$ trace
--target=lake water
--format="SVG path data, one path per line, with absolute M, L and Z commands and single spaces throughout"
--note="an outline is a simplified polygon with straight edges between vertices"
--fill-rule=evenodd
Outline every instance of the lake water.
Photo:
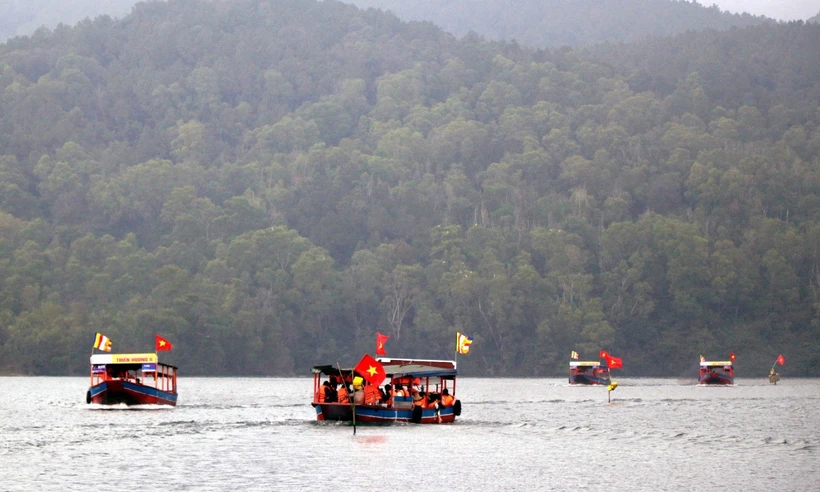
M 2 377 L 0 385 L 0 491 L 63 490 L 301 490 L 324 491 L 412 489 L 416 491 L 484 490 L 735 490 L 796 491 L 820 489 L 820 380 L 785 379 L 775 386 L 762 380 L 739 380 L 734 387 L 700 387 L 671 379 L 620 379 L 610 404 L 604 387 L 569 387 L 564 379 L 494 379 L 460 378 L 456 389 L 464 411 L 456 424 L 419 426 L 405 423 L 387 427 L 358 427 L 355 437 L 351 425 L 317 422 L 310 404 L 311 380 L 306 378 L 180 378 L 179 406 L 172 408 L 111 408 L 85 404 L 88 378 L 46 378 Z

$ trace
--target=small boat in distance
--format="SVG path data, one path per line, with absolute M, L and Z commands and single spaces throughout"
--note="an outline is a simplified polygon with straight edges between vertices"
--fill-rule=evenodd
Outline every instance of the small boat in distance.
M 574 385 L 609 385 L 611 382 L 611 376 L 609 368 L 605 365 L 601 365 L 600 361 L 583 361 L 571 360 L 569 364 L 570 368 L 569 384 Z
M 342 369 L 329 365 L 314 366 L 312 370 L 314 376 L 312 405 L 315 409 L 318 421 L 353 421 L 355 408 L 355 423 L 388 424 L 400 422 L 428 424 L 435 423 L 452 423 L 461 412 L 461 402 L 455 399 L 457 370 L 455 361 L 381 358 L 377 361 L 382 365 L 385 376 L 384 382 L 390 384 L 392 389 L 400 386 L 408 390 L 410 394 L 384 396 L 377 388 L 369 385 L 365 386 L 362 381 L 363 376 L 354 369 Z M 336 387 L 340 385 L 340 390 L 353 383 L 355 392 L 361 392 L 364 399 L 373 394 L 379 397 L 376 401 L 369 399 L 369 403 L 358 403 L 353 405 L 348 401 L 326 401 L 320 393 L 327 382 L 336 394 L 348 394 L 355 398 L 355 393 L 344 391 L 335 392 Z
M 86 403 L 109 405 L 118 404 L 135 405 L 152 404 L 176 406 L 177 400 L 177 367 L 160 363 L 155 353 L 138 353 L 136 354 L 93 354 L 90 359 L 90 387 L 86 395 Z
M 733 361 L 709 361 L 701 360 L 700 365 L 698 384 L 709 385 L 732 385 L 734 381 Z

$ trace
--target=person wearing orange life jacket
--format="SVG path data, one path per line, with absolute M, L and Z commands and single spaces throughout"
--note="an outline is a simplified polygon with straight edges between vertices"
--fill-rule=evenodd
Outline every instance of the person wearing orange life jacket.
M 339 403 L 343 403 L 348 404 L 349 402 L 349 393 L 346 384 L 342 384 L 342 386 L 337 390 L 338 400 Z
M 452 395 L 449 394 L 449 391 L 446 387 L 442 392 L 441 401 L 442 405 L 446 407 L 450 407 L 454 405 L 455 399 Z
M 425 408 L 425 404 L 426 400 L 418 391 L 414 391 L 412 395 L 413 405 L 414 408 L 417 407 Z
M 393 397 L 403 397 L 407 395 L 400 384 L 395 384 L 394 382 L 393 389 Z
M 370 384 L 364 387 L 364 403 L 367 405 L 376 405 L 381 399 L 381 393 L 375 385 Z
M 317 402 L 322 403 L 326 401 L 327 397 L 327 393 L 330 386 L 329 382 L 325 381 L 319 388 L 317 392 Z

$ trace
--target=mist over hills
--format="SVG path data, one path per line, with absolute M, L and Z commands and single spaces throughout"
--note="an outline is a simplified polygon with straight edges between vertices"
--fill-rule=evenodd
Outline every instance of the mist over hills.
M 69 25 L 73 25 L 87 18 L 94 18 L 101 15 L 106 15 L 114 17 L 121 17 L 129 12 L 137 0 L 0 0 L 0 42 L 19 35 L 29 35 L 42 26 L 53 28 L 61 23 Z
M 541 48 L 554 48 L 606 42 L 632 42 L 649 37 L 672 36 L 690 30 L 716 29 L 725 30 L 734 27 L 745 27 L 773 21 L 764 17 L 725 12 L 714 6 L 706 7 L 694 1 L 678 0 L 521 0 L 513 3 L 499 0 L 420 0 L 409 2 L 398 0 L 344 0 L 361 7 L 390 10 L 402 19 L 431 21 L 457 36 L 463 36 L 472 31 L 489 40 L 515 40 L 523 45 Z
M 706 357 L 738 353 L 738 376 L 764 376 L 780 351 L 788 357 L 787 375 L 820 376 L 820 26 L 794 23 L 685 34 L 669 39 L 546 52 L 469 36 L 460 40 L 429 23 L 403 22 L 391 14 L 334 2 L 284 0 L 182 1 L 139 4 L 123 20 L 104 18 L 8 41 L 0 49 L 0 371 L 31 374 L 82 374 L 95 332 L 109 335 L 117 352 L 145 351 L 157 332 L 175 344 L 167 358 L 192 375 L 306 375 L 313 364 L 339 360 L 350 364 L 372 349 L 376 331 L 390 335 L 388 355 L 450 358 L 457 330 L 475 338 L 470 355 L 459 358 L 460 372 L 471 375 L 564 375 L 570 350 L 592 357 L 602 348 L 624 358 L 624 375 L 680 375 Z

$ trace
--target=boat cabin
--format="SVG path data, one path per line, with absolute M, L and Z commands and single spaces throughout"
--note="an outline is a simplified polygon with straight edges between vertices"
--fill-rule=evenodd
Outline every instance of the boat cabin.
M 356 419 L 360 422 L 387 423 L 399 421 L 421 423 L 433 423 L 452 422 L 460 412 L 460 402 L 455 399 L 457 370 L 455 361 L 410 359 L 379 358 L 386 376 L 382 386 L 389 384 L 391 388 L 390 395 L 384 389 L 370 385 L 353 369 L 341 369 L 328 365 L 313 367 L 313 405 L 317 412 L 317 420 L 335 420 L 348 421 L 354 418 L 348 391 L 353 391 Z M 331 391 L 321 389 L 328 381 Z M 330 400 L 326 398 L 327 393 L 333 395 Z
M 609 385 L 611 381 L 611 377 L 609 368 L 598 361 L 576 361 L 574 360 L 569 363 L 570 368 L 569 383 L 573 385 L 579 384 L 584 385 Z
M 734 380 L 734 373 L 732 361 L 700 361 L 698 384 L 721 384 L 726 385 L 733 384 Z
M 97 403 L 120 403 L 135 404 L 146 403 L 175 404 L 177 391 L 177 367 L 159 362 L 156 353 L 135 353 L 133 354 L 93 354 L 90 359 L 90 389 L 87 395 L 87 401 Z

